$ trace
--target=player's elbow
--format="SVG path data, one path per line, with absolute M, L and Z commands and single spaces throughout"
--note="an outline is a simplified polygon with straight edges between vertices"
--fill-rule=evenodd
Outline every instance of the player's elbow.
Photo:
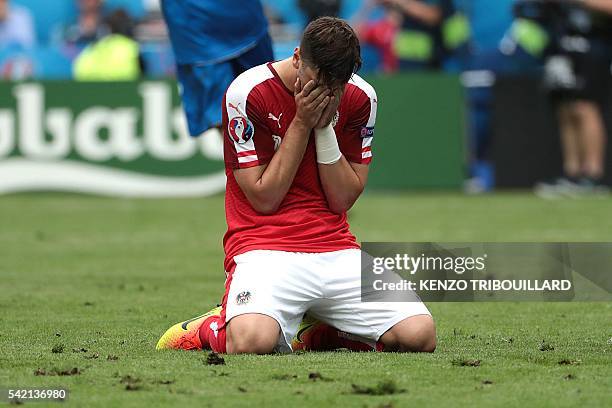
M 259 214 L 266 215 L 270 215 L 275 214 L 278 210 L 280 206 L 280 201 L 276 200 L 266 197 L 253 197 L 250 201 L 252 206 Z
M 353 205 L 356 199 L 347 198 L 343 199 L 339 199 L 331 200 L 328 203 L 329 209 L 335 214 L 341 215 L 347 212 Z
M 328 198 L 328 206 L 331 211 L 335 214 L 339 215 L 345 213 L 352 208 L 352 207 L 363 190 L 361 189 L 354 194 L 350 194 L 344 197 L 340 196 Z
M 329 208 L 332 213 L 339 215 L 343 214 L 348 211 L 351 207 L 353 205 L 349 205 L 346 203 L 335 203 L 331 202 L 333 203 L 329 203 Z
M 266 203 L 260 203 L 259 205 L 255 206 L 254 207 L 257 212 L 263 215 L 271 215 L 275 214 L 278 210 L 279 206 L 277 205 Z

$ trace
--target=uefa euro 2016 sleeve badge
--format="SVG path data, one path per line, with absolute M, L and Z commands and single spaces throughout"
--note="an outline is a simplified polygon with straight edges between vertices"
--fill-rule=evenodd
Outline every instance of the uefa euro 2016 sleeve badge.
M 238 116 L 233 118 L 229 121 L 228 128 L 229 134 L 236 143 L 241 144 L 246 143 L 253 138 L 254 134 L 254 128 L 250 120 L 244 117 Z

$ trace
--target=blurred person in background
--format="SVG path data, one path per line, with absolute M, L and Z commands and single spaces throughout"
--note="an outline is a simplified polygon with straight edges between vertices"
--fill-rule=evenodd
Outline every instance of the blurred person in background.
M 118 9 L 109 15 L 104 21 L 110 32 L 95 42 L 86 47 L 74 62 L 73 68 L 74 78 L 79 81 L 130 81 L 137 80 L 142 74 L 143 66 L 139 50 L 139 45 L 133 38 L 133 22 L 127 13 L 123 9 Z
M 382 4 L 381 0 L 366 0 L 354 18 L 352 24 L 355 27 L 361 42 L 375 48 L 380 58 L 381 68 L 383 72 L 390 73 L 397 71 L 399 67 L 399 62 L 398 57 L 395 51 L 395 43 L 398 33 L 403 21 L 403 14 L 395 8 L 391 7 L 384 7 L 380 16 L 372 18 L 380 8 Z
M 222 136 L 219 130 L 222 119 L 222 99 L 230 83 L 240 74 L 248 69 L 265 63 L 274 59 L 271 39 L 268 33 L 268 24 L 260 0 L 162 0 L 161 4 L 177 65 L 177 78 L 180 84 L 181 95 L 190 133 L 194 138 L 209 130 L 218 136 L 204 139 L 205 143 L 216 143 L 222 156 Z
M 400 70 L 434 69 L 440 67 L 441 37 L 441 27 L 444 17 L 442 5 L 442 0 L 378 0 L 381 4 L 397 13 L 401 14 L 402 20 L 394 44 L 394 50 L 398 58 Z
M 33 20 L 30 12 L 26 9 L 17 5 L 11 4 L 9 0 L 0 0 L 0 49 L 14 46 L 22 48 L 29 48 L 35 45 L 35 34 Z
M 559 125 L 563 157 L 563 176 L 551 182 L 539 183 L 536 187 L 536 193 L 543 196 L 571 196 L 577 194 L 606 192 L 607 188 L 601 185 L 605 166 L 606 132 L 602 111 L 608 99 L 612 80 L 611 72 L 612 50 L 612 1 L 608 0 L 532 0 L 519 2 L 525 7 L 525 12 L 540 22 L 550 35 L 551 43 L 545 65 L 545 83 L 555 107 Z
M 449 38 L 456 38 L 458 31 L 457 18 L 450 19 L 456 15 L 452 0 L 366 0 L 354 20 L 360 37 L 363 42 L 376 48 L 381 58 L 383 72 L 393 72 L 399 70 L 419 70 L 440 68 L 445 51 L 453 52 L 465 41 L 456 41 L 448 42 L 451 48 L 445 50 L 445 44 L 443 40 L 443 30 L 445 19 L 450 23 Z
M 104 23 L 104 16 L 102 10 L 103 0 L 75 0 L 78 8 L 78 15 L 76 21 L 71 24 L 57 28 L 53 36 L 56 43 L 77 47 L 78 51 L 88 45 L 93 43 L 108 34 L 108 28 Z
M 315 20 L 320 17 L 327 16 L 338 17 L 340 10 L 342 6 L 342 0 L 298 0 L 298 5 L 302 12 L 306 15 L 308 22 Z

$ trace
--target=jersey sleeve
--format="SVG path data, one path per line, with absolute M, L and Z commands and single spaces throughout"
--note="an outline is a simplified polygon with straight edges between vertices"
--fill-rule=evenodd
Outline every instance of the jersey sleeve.
M 339 133 L 338 142 L 341 151 L 348 161 L 360 164 L 369 164 L 372 159 L 372 144 L 377 111 L 377 96 L 374 89 L 361 78 L 356 78 L 358 86 L 354 86 L 349 89 L 349 109 L 347 121 Z
M 226 166 L 234 169 L 247 168 L 265 164 L 269 162 L 274 154 L 274 143 L 271 131 L 263 119 L 262 111 L 264 113 L 263 98 L 258 97 L 257 89 L 252 90 L 247 94 L 239 87 L 230 87 L 224 99 L 223 120 L 222 124 L 224 137 L 224 155 Z

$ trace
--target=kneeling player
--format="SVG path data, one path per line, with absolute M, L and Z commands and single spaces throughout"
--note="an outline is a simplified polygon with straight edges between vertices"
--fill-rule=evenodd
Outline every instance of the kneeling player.
M 378 99 L 373 88 L 355 73 L 361 65 L 360 46 L 354 31 L 342 20 L 326 17 L 314 21 L 306 28 L 301 43 L 292 58 L 255 67 L 240 75 L 227 90 L 223 114 L 227 182 L 226 201 L 227 232 L 224 238 L 226 281 L 222 306 L 204 315 L 173 326 L 159 341 L 157 348 L 206 349 L 231 353 L 269 353 L 275 351 L 289 351 L 293 348 L 324 349 L 343 347 L 360 350 L 434 351 L 436 342 L 434 321 L 422 302 L 390 303 L 361 303 L 360 249 L 349 229 L 346 214 L 363 191 L 367 179 Z M 299 326 L 306 312 L 309 317 Z

